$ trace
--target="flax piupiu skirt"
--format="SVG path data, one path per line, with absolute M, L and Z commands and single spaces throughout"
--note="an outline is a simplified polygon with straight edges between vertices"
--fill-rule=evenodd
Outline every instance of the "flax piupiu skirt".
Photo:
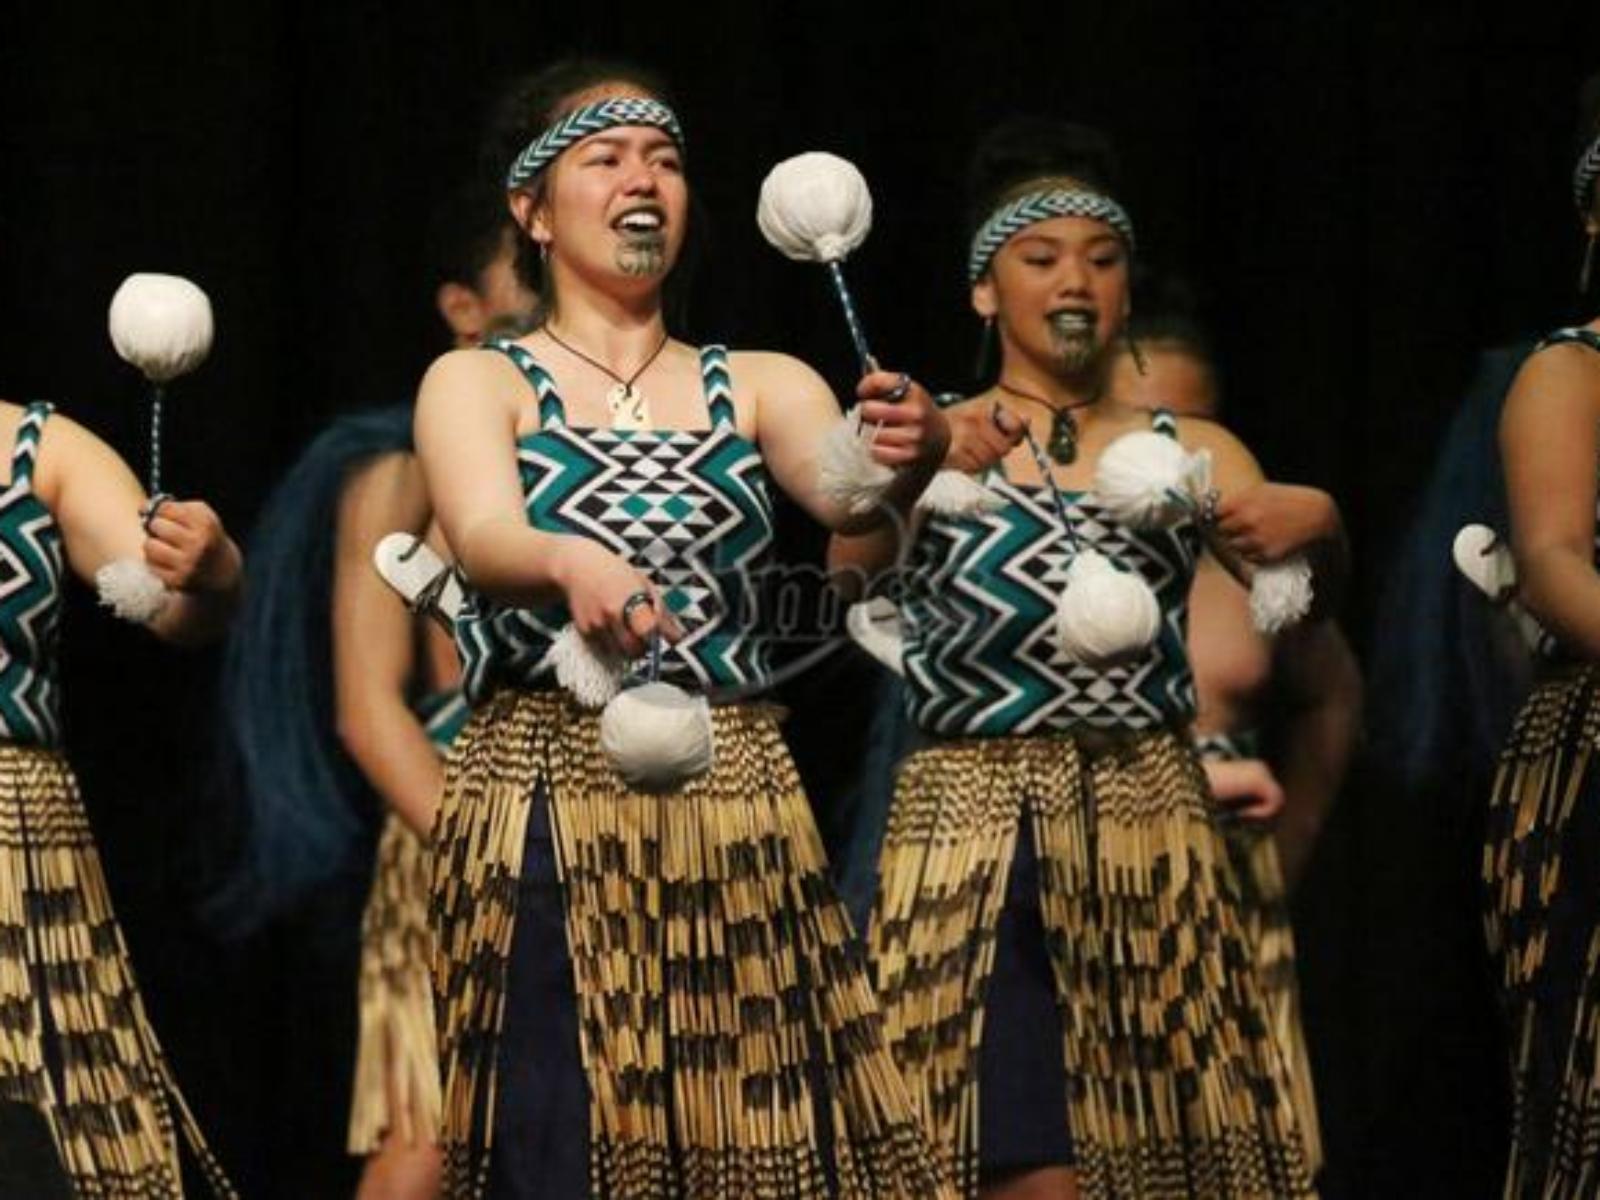
M 427 922 L 432 872 L 427 843 L 391 811 L 380 836 L 372 885 L 363 914 L 359 979 L 359 1034 L 347 1145 L 351 1154 L 366 1155 L 376 1152 L 387 1136 L 407 1145 L 429 1144 L 437 1140 L 441 1104 L 432 991 L 432 932 Z
M 1508 1198 L 1600 1195 L 1600 776 L 1594 756 L 1600 744 L 1600 666 L 1549 667 L 1520 710 L 1505 746 L 1490 801 L 1483 862 L 1487 941 L 1496 966 L 1510 1038 L 1513 1112 L 1512 1143 L 1504 1193 Z
M 942 741 L 913 754 L 900 766 L 868 945 L 893 1050 L 917 1109 L 967 1196 L 993 1174 L 1070 1161 L 1084 1197 L 1299 1197 L 1314 1194 L 1283 1055 L 1270 1033 L 1254 964 L 1241 924 L 1238 889 L 1197 757 L 1184 738 L 1166 732 L 992 737 Z M 1040 1104 L 1014 1114 L 986 1112 L 995 1056 L 1021 1064 L 1060 1096 L 1050 1109 L 1067 1129 L 1039 1127 Z M 1011 989 L 1053 988 L 1054 1019 L 985 1021 L 988 1014 L 1019 1011 Z M 1031 896 L 1018 894 L 1010 876 L 1019 861 L 1036 879 Z
M 716 760 L 710 771 L 669 792 L 640 792 L 626 788 L 599 751 L 597 718 L 557 693 L 507 689 L 480 705 L 452 748 L 434 851 L 434 898 L 447 1196 L 652 1197 L 937 1197 L 951 1194 L 893 1067 L 858 945 L 828 883 L 820 841 L 771 709 L 747 705 L 713 709 Z
M 0 743 L 0 1098 L 36 1107 L 48 1121 L 62 1165 L 83 1200 L 175 1200 L 183 1195 L 178 1139 L 182 1134 L 214 1195 L 233 1198 L 234 1192 L 205 1143 L 180 1093 L 144 1010 L 122 933 L 113 914 L 97 850 L 74 776 L 60 754 L 49 748 Z

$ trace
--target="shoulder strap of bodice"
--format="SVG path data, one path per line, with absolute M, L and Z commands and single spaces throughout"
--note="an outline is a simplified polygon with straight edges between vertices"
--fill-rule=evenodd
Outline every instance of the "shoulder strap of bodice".
M 726 347 L 721 345 L 707 345 L 700 350 L 700 360 L 703 385 L 710 423 L 713 428 L 736 429 L 736 413 Z
M 1583 345 L 1600 353 L 1600 333 L 1581 327 L 1571 327 L 1555 331 L 1542 340 L 1537 349 L 1541 350 L 1550 346 L 1575 343 Z
M 538 399 L 540 427 L 565 426 L 567 422 L 564 405 L 549 374 L 526 348 L 508 339 L 492 338 L 485 341 L 480 348 L 498 352 L 508 357 L 534 389 Z
M 11 462 L 11 478 L 13 482 L 31 484 L 43 427 L 55 408 L 50 402 L 36 401 L 27 406 L 18 427 Z

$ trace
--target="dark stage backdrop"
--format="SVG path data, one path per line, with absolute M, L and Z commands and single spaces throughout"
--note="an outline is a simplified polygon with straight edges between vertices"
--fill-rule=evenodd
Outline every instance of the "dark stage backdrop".
M 219 336 L 210 362 L 175 388 L 168 475 L 246 530 L 270 482 L 334 412 L 406 398 L 440 341 L 424 287 L 420 231 L 435 197 L 468 169 L 485 100 L 505 77 L 574 50 L 620 53 L 662 68 L 681 91 L 693 182 L 709 216 L 710 247 L 685 333 L 798 352 L 847 387 L 849 348 L 819 272 L 785 262 L 761 243 L 752 220 L 758 180 L 774 160 L 823 147 L 854 158 L 874 186 L 878 228 L 849 269 L 882 358 L 940 386 L 965 387 L 976 331 L 962 288 L 962 162 L 977 131 L 1012 110 L 1049 112 L 1104 125 L 1122 145 L 1127 194 L 1148 258 L 1193 277 L 1208 295 L 1235 424 L 1276 476 L 1330 486 L 1345 505 L 1358 562 L 1348 624 L 1366 643 L 1384 562 L 1477 350 L 1573 317 L 1577 242 L 1567 189 L 1575 87 L 1600 61 L 1600 13 L 1593 4 L 1391 7 L 1314 3 L 906 5 L 897 15 L 863 6 L 434 4 L 424 15 L 398 5 L 327 3 L 57 6 L 16 2 L 0 22 L 0 396 L 51 397 L 143 465 L 141 387 L 108 347 L 104 312 L 114 286 L 130 270 L 178 271 L 202 282 L 214 301 Z M 70 736 L 149 1005 L 187 1091 L 249 1196 L 338 1196 L 351 1177 L 337 1156 L 349 1064 L 337 1049 L 353 1018 L 351 930 L 359 879 L 254 942 L 219 947 L 192 917 L 199 844 L 215 817 L 196 784 L 204 756 L 214 658 L 162 653 L 94 610 L 80 592 L 70 608 L 66 663 Z M 1494 1195 L 1507 1114 L 1473 890 L 1477 796 L 1465 788 L 1406 795 L 1369 763 L 1344 796 L 1300 901 L 1306 1000 L 1333 1163 L 1328 1193 L 1343 1196 Z M 797 745 L 848 745 L 851 722 L 805 702 L 794 720 Z

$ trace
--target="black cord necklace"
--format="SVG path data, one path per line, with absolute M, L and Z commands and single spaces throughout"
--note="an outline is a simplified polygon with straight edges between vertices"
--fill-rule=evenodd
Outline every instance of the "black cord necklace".
M 1099 399 L 1099 395 L 1076 403 L 1059 407 L 1043 397 L 1011 386 L 1001 380 L 996 385 L 1000 390 L 1016 397 L 1033 401 L 1042 405 L 1052 412 L 1050 433 L 1047 442 L 1047 451 L 1051 459 L 1062 465 L 1070 464 L 1077 459 L 1079 430 L 1072 410 L 1092 405 Z
M 626 379 L 604 363 L 592 357 L 565 341 L 547 323 L 542 330 L 555 344 L 614 380 L 616 384 L 606 393 L 612 428 L 637 429 L 650 427 L 651 420 L 648 401 L 642 392 L 633 385 L 661 354 L 670 339 L 665 331 L 660 341 L 639 367 Z

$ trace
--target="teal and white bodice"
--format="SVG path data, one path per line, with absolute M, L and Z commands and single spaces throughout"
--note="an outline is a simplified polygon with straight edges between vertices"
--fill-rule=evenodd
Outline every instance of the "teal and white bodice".
M 1202 759 L 1220 762 L 1229 762 L 1261 758 L 1261 738 L 1258 730 L 1247 728 L 1229 732 L 1217 732 L 1206 734 L 1195 734 L 1194 739 L 1195 749 Z
M 470 717 L 470 709 L 461 690 L 452 688 L 424 694 L 412 704 L 412 708 L 432 743 L 442 754 L 453 742 Z
M 1015 485 L 993 470 L 984 483 L 1006 503 L 997 511 L 965 516 L 928 514 L 912 550 L 909 575 L 901 601 L 905 629 L 904 664 L 909 714 L 921 730 L 941 736 L 984 736 L 1091 728 L 1130 730 L 1186 725 L 1195 716 L 1195 693 L 1185 647 L 1188 594 L 1202 543 L 1199 527 L 1188 521 L 1172 529 L 1134 530 L 1115 522 L 1087 492 L 1061 492 L 1078 543 L 1143 576 L 1156 595 L 1163 617 L 1158 638 L 1140 658 L 1115 667 L 1092 668 L 1067 661 L 1054 636 L 1056 605 L 1074 552 L 1057 516 L 1050 486 Z M 1155 431 L 1176 437 L 1176 425 L 1169 413 L 1157 412 L 1151 422 Z
M 519 439 L 517 456 L 528 521 L 536 529 L 591 538 L 617 553 L 650 578 L 685 634 L 662 652 L 660 678 L 697 691 L 760 687 L 770 674 L 761 624 L 760 588 L 772 545 L 772 510 L 768 478 L 757 448 L 737 431 L 725 349 L 710 345 L 700 352 L 709 427 L 700 430 L 580 428 L 569 426 L 553 381 L 525 348 L 509 342 L 490 342 L 484 350 L 509 355 L 538 395 L 540 429 Z M 457 630 L 466 694 L 475 704 L 498 686 L 554 686 L 553 666 L 546 660 L 554 640 L 570 619 L 564 604 L 535 609 L 503 605 L 469 590 Z
M 1583 327 L 1561 328 L 1544 338 L 1536 348 L 1536 352 L 1550 346 L 1571 343 L 1581 344 L 1600 354 L 1600 334 Z M 1540 658 L 1552 661 L 1566 661 L 1572 658 L 1571 652 L 1565 649 L 1556 637 L 1547 631 L 1542 631 L 1535 651 Z M 1594 560 L 1596 567 L 1600 570 L 1600 492 L 1597 492 Z
M 33 474 L 43 428 L 53 408 L 47 403 L 32 403 L 26 409 L 18 429 L 7 482 L 0 492 L 0 740 L 31 745 L 55 745 L 60 739 L 58 647 L 63 549 L 59 526 L 33 490 Z

